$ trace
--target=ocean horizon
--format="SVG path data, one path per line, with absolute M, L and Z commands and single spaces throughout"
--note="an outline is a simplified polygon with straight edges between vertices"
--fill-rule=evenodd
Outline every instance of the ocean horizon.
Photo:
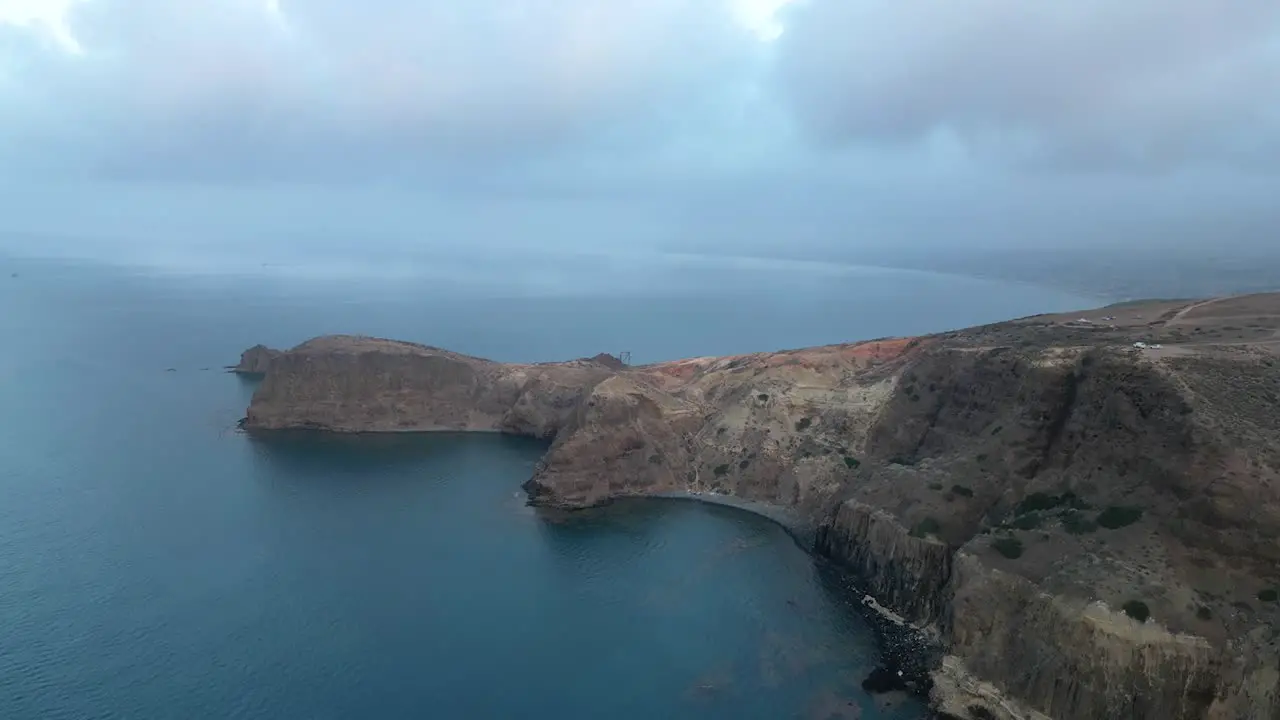
M 7 500 L 0 509 L 0 611 L 6 631 L 0 650 L 0 717 L 61 719 L 439 717 L 797 718 L 838 717 L 914 720 L 928 713 L 919 699 L 899 694 L 868 696 L 859 684 L 879 658 L 875 640 L 842 573 L 805 553 L 779 525 L 741 509 L 672 500 L 623 503 L 601 510 L 554 517 L 527 507 L 521 487 L 544 450 L 543 444 L 496 435 L 315 436 L 261 440 L 231 431 L 255 385 L 222 370 L 253 344 L 287 347 L 327 332 L 382 335 L 506 361 L 544 361 L 630 350 L 636 363 L 908 335 L 1087 305 L 1087 298 L 1026 286 L 907 271 L 725 265 L 694 260 L 604 268 L 592 264 L 549 282 L 541 270 L 491 263 L 429 283 L 416 276 L 283 277 L 277 274 L 189 273 L 79 261 L 6 258 L 0 262 L 0 330 L 17 345 L 0 358 L 0 484 Z M 500 293 L 505 278 L 522 291 Z

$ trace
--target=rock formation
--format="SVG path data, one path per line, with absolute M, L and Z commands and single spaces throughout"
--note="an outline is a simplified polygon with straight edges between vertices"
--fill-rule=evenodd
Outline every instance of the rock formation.
M 337 431 L 486 430 L 536 436 L 552 444 L 525 488 L 533 504 L 579 509 L 627 496 L 709 492 L 784 509 L 812 532 L 814 550 L 849 568 L 876 607 L 919 631 L 936 648 L 927 665 L 935 705 L 951 717 L 1094 719 L 1280 718 L 1280 472 L 1280 294 L 1208 301 L 1133 304 L 1066 316 L 1042 316 L 933 336 L 721 358 L 701 358 L 630 368 L 598 359 L 531 365 L 501 364 L 408 343 L 357 337 L 322 337 L 275 356 L 256 349 L 241 366 L 267 368 L 244 421 L 249 432 L 302 427 Z
M 244 375 L 254 375 L 261 376 L 266 374 L 272 362 L 281 355 L 280 351 L 271 349 L 263 345 L 259 344 L 243 352 L 238 364 L 227 368 L 233 372 Z

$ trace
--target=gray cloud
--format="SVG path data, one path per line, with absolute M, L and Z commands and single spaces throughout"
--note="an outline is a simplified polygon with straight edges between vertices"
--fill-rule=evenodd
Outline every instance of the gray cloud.
M 1260 153 L 1274 159 L 1280 130 L 1280 4 L 1261 2 L 1203 2 L 1199 0 L 1076 0 L 1068 3 L 989 0 L 914 2 L 816 0 L 796 6 L 787 17 L 778 73 L 782 87 L 812 135 L 826 142 L 915 141 L 934 134 L 955 134 L 974 152 L 989 158 L 1095 169 L 1118 163 L 1162 169 L 1189 162 L 1252 163 Z
M 610 174 L 667 169 L 734 172 L 865 161 L 867 151 L 828 157 L 836 147 L 904 154 L 899 160 L 1106 171 L 1120 167 L 1163 171 L 1200 163 L 1269 169 L 1280 151 L 1280 4 L 1259 2 L 1212 3 L 1195 0 L 1081 0 L 1069 4 L 1000 0 L 893 2 L 886 0 L 811 0 L 795 2 L 783 14 L 786 31 L 774 46 L 765 47 L 732 18 L 732 0 L 368 0 L 280 0 L 275 11 L 269 0 L 84 0 L 73 5 L 66 25 L 86 51 L 73 57 L 30 32 L 0 25 L 0 147 L 9 164 L 61 173 L 75 168 L 107 178 L 199 180 L 425 178 L 457 182 L 520 165 L 542 174 L 548 162 L 591 173 L 606 165 Z
M 67 53 L 42 33 L 0 24 L 0 232 L 23 232 L 23 249 L 66 247 L 68 253 L 204 260 L 206 250 L 265 255 L 421 250 L 465 243 L 571 251 L 644 249 L 858 260 L 866 248 L 1182 246 L 1273 242 L 1274 170 L 1280 130 L 1280 6 L 1260 1 L 1154 0 L 1043 2 L 1024 0 L 796 0 L 777 43 L 763 44 L 735 22 L 726 0 L 283 0 L 278 15 L 262 0 L 82 0 L 66 24 L 85 52 Z
M 181 173 L 215 179 L 241 174 L 308 179 L 329 175 L 430 174 L 430 166 L 517 159 L 623 133 L 637 134 L 708 93 L 746 61 L 751 41 L 729 19 L 723 3 L 688 0 L 590 2 L 586 0 L 452 0 L 286 1 L 274 13 L 263 0 L 91 0 L 75 6 L 67 25 L 86 51 L 78 58 L 10 32 L 0 38 L 1 57 L 21 57 L 4 102 L 23 111 L 7 120 L 28 147 L 61 143 L 63 150 L 95 157 L 105 175 L 130 178 Z

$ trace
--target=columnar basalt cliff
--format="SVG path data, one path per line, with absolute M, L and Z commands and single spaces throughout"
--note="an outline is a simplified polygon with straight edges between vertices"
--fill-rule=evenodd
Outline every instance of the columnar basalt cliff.
M 1280 295 L 1265 295 L 1207 301 L 1134 304 L 1066 316 L 1042 316 L 947 334 L 725 358 L 702 358 L 629 368 L 608 357 L 535 365 L 501 364 L 413 344 L 358 337 L 322 337 L 280 354 L 258 349 L 241 367 L 266 369 L 243 424 L 251 433 L 296 427 L 338 431 L 487 430 L 542 437 L 552 445 L 525 487 L 533 504 L 580 509 L 621 497 L 687 493 L 731 497 L 779 508 L 812 531 L 814 551 L 846 566 L 878 607 L 932 639 L 932 698 L 940 711 L 957 718 L 1280 719 L 1280 440 Z

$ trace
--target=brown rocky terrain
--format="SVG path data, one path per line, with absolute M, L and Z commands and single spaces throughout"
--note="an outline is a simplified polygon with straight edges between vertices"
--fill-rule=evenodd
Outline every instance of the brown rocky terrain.
M 533 504 L 580 509 L 624 496 L 686 493 L 737 499 L 784 511 L 819 553 L 851 569 L 872 605 L 937 651 L 923 654 L 935 707 L 952 718 L 1280 719 L 1280 389 L 1280 293 L 1199 301 L 1151 301 L 1058 316 L 1040 316 L 938 335 L 722 358 L 701 358 L 630 368 L 608 358 L 530 365 L 501 364 L 417 345 L 367 338 L 327 336 L 275 355 L 258 349 L 241 366 L 265 374 L 243 423 L 249 431 L 308 427 L 338 431 L 483 430 L 524 434 L 551 440 L 550 449 L 525 487 Z
M 272 361 L 279 357 L 281 352 L 259 344 L 243 352 L 238 364 L 227 368 L 234 372 L 245 375 L 264 375 L 269 368 Z

